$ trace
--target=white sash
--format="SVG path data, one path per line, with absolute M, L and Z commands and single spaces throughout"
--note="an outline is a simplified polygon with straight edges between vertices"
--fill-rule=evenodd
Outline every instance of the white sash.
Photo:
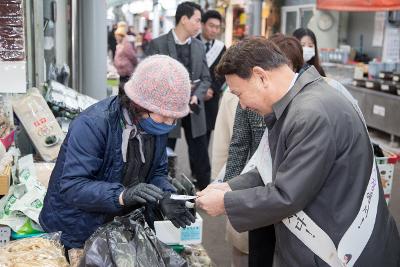
M 224 44 L 222 41 L 216 40 L 215 40 L 213 45 L 209 50 L 206 55 L 207 63 L 208 67 L 211 67 L 212 65 L 218 57 L 220 53 L 223 49 L 224 48 Z
M 317 255 L 328 264 L 333 267 L 338 267 L 345 266 L 352 267 L 361 254 L 367 243 L 372 233 L 375 223 L 379 198 L 378 180 L 375 159 L 373 159 L 373 166 L 367 188 L 364 195 L 361 207 L 355 219 L 340 241 L 337 250 L 331 238 L 306 214 L 302 211 L 282 220 L 286 227 L 308 247 L 313 253 Z M 264 133 L 258 148 L 241 173 L 243 174 L 257 167 L 264 184 L 272 183 L 272 161 L 268 139 L 268 128 Z M 350 101 L 366 128 L 365 121 L 359 108 L 353 101 L 343 94 Z

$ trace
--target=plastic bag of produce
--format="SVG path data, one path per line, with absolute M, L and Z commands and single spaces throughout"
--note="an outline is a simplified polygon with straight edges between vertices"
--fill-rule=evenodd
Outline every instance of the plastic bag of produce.
M 64 255 L 64 250 L 60 242 L 60 233 L 53 233 L 51 234 L 45 234 L 39 237 L 23 239 L 17 241 L 13 241 L 2 247 L 0 247 L 0 267 L 6 266 L 35 267 L 43 266 L 52 267 L 65 267 L 69 266 Z
M 139 209 L 123 217 L 117 217 L 111 222 L 101 227 L 85 242 L 84 253 L 80 266 L 117 266 L 154 267 L 184 267 L 188 265 L 183 258 L 157 239 L 156 235 L 149 227 L 145 226 L 145 220 L 143 214 L 143 209 Z

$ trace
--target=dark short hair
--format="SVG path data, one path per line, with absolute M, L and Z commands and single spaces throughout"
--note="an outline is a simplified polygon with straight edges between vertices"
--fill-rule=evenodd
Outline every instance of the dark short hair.
M 130 115 L 132 122 L 136 124 L 140 120 L 140 116 L 138 116 L 142 113 L 151 113 L 148 110 L 140 106 L 133 101 L 126 95 L 124 90 L 119 90 L 118 98 L 119 98 L 120 103 L 121 107 L 127 109 L 127 110 Z
M 269 38 L 269 40 L 276 44 L 279 48 L 285 55 L 289 61 L 290 61 L 294 71 L 299 72 L 301 68 L 302 68 L 304 64 L 303 53 L 302 47 L 299 41 L 299 40 L 294 37 L 290 36 L 287 36 L 281 33 L 276 33 Z
M 230 47 L 223 56 L 220 62 L 216 68 L 216 75 L 221 76 L 235 74 L 244 79 L 247 79 L 251 77 L 253 67 L 259 66 L 265 70 L 270 70 L 275 69 L 283 65 L 288 64 L 288 59 L 274 43 L 262 37 L 251 37 L 245 39 Z
M 186 16 L 190 19 L 193 15 L 195 11 L 195 10 L 199 10 L 202 15 L 203 12 L 200 5 L 197 4 L 192 2 L 186 1 L 187 2 L 183 2 L 177 6 L 175 17 L 175 21 L 177 26 L 183 16 Z
M 222 21 L 222 17 L 220 13 L 218 11 L 214 10 L 209 10 L 205 12 L 202 16 L 202 23 L 206 23 L 209 19 L 216 19 L 220 21 L 221 23 Z

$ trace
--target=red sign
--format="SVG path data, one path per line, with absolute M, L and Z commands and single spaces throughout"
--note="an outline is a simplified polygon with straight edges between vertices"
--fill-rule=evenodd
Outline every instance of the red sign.
M 317 9 L 333 10 L 342 11 L 387 11 L 400 10 L 400 0 L 317 0 Z

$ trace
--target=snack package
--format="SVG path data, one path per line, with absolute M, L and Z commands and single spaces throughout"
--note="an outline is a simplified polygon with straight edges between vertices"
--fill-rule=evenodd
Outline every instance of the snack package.
M 44 186 L 36 179 L 36 170 L 33 161 L 32 155 L 28 155 L 19 159 L 17 164 L 18 174 L 15 180 L 18 183 L 11 186 L 8 194 L 0 200 L 0 224 L 7 225 L 15 232 L 18 234 L 34 234 L 42 231 L 41 227 L 40 227 L 38 218 L 42 208 L 46 190 Z
M 58 123 L 43 97 L 37 89 L 33 88 L 25 95 L 13 100 L 13 108 L 16 114 L 25 128 L 30 138 L 43 160 L 48 162 L 53 161 L 57 158 L 61 144 L 65 136 Z
M 81 94 L 75 90 L 68 87 L 63 84 L 51 80 L 48 84 L 47 91 L 45 98 L 49 104 L 52 110 L 57 117 L 63 117 L 71 119 L 75 118 L 77 116 L 84 110 L 99 101 L 86 95 Z

